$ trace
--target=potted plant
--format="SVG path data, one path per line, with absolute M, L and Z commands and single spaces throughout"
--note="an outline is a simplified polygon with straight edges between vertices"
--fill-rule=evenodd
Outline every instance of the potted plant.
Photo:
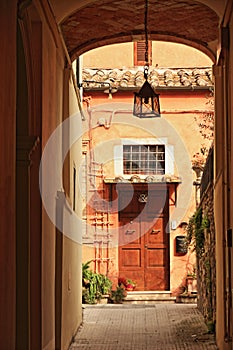
M 112 302 L 112 303 L 117 304 L 122 304 L 124 300 L 127 295 L 127 293 L 125 289 L 122 285 L 120 286 L 118 285 L 115 290 L 112 290 L 111 293 L 110 298 Z
M 196 284 L 197 279 L 196 274 L 196 270 L 194 266 L 193 271 L 189 271 L 187 274 L 186 279 L 188 294 L 196 293 L 197 291 L 197 282 Z
M 101 297 L 99 301 L 100 303 L 104 304 L 108 303 L 108 300 L 110 296 L 112 285 L 112 283 L 110 279 L 106 276 L 102 274 L 99 274 L 99 285 L 100 289 Z
M 124 288 L 126 287 L 127 283 L 127 279 L 124 277 L 119 277 L 118 280 L 118 286 Z
M 136 282 L 131 279 L 127 279 L 126 290 L 131 291 L 133 291 L 134 290 L 136 286 Z
M 131 279 L 130 279 L 123 277 L 119 277 L 118 280 L 118 286 L 122 286 L 124 288 L 128 291 L 132 291 L 134 290 L 136 286 L 136 282 Z
M 107 303 L 111 291 L 112 283 L 110 279 L 106 276 L 102 274 L 99 274 L 94 272 L 90 269 L 90 265 L 91 261 L 88 262 L 82 265 L 82 297 L 83 303 L 94 304 L 98 303 L 96 302 L 103 303 Z

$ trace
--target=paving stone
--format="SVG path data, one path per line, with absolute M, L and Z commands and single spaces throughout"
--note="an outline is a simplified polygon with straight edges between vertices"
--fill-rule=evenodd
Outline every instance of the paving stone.
M 209 334 L 201 314 L 195 305 L 180 304 L 126 305 L 108 305 L 100 305 L 86 306 L 84 310 L 84 321 L 76 335 L 74 343 L 71 345 L 69 350 L 83 349 L 84 350 L 113 350 L 117 349 L 138 350 L 181 350 L 185 349 L 192 350 L 200 349 L 217 350 L 213 334 Z

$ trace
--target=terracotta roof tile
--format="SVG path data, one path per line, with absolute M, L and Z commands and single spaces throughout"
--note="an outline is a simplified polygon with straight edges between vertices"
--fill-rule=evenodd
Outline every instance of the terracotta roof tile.
M 166 68 L 154 68 L 150 67 L 148 78 L 149 82 L 153 87 L 170 88 L 204 87 L 208 88 L 213 86 L 212 75 L 212 67 L 196 68 L 189 68 L 185 69 L 175 68 L 170 69 Z M 143 68 L 125 69 L 95 69 L 85 68 L 82 72 L 83 88 L 97 89 L 101 87 L 100 83 L 110 83 L 112 87 L 121 89 L 141 87 L 144 81 Z M 91 82 L 84 82 L 86 81 L 93 81 Z

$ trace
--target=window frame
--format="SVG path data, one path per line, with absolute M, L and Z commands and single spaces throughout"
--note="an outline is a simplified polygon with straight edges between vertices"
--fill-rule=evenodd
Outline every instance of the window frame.
M 165 175 L 165 145 L 160 144 L 156 144 L 152 145 L 150 144 L 138 145 L 133 144 L 129 145 L 123 145 L 123 171 L 124 175 L 132 174 L 141 175 Z
M 134 42 L 134 66 L 144 66 L 145 64 L 145 40 L 139 40 L 141 41 Z M 152 42 L 150 39 L 148 42 L 148 62 L 150 66 L 152 63 Z M 142 51 L 143 53 L 143 60 L 141 56 L 142 56 Z
M 138 145 L 142 145 L 146 144 L 151 145 L 164 145 L 165 147 L 165 174 L 163 175 L 156 175 L 154 176 L 174 175 L 175 164 L 174 155 L 174 145 L 170 144 L 168 144 L 168 142 L 167 138 L 144 138 L 140 139 L 130 138 L 132 139 L 129 138 L 125 139 L 121 139 L 119 144 L 114 146 L 114 174 L 117 178 L 117 176 L 121 176 L 126 179 L 130 179 L 133 174 L 124 174 L 123 167 L 123 145 L 132 145 L 130 144 Z M 145 179 L 148 175 L 139 174 L 140 178 Z

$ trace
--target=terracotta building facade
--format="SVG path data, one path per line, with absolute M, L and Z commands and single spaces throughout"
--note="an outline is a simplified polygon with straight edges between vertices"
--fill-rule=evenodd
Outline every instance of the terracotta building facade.
M 84 111 L 87 104 L 86 120 L 89 130 L 83 137 L 83 152 L 86 180 L 83 203 L 84 207 L 83 262 L 93 260 L 92 267 L 96 272 L 107 274 L 116 284 L 119 277 L 128 278 L 136 282 L 136 291 L 169 291 L 175 296 L 187 290 L 186 277 L 195 272 L 196 266 L 195 255 L 186 245 L 186 226 L 195 209 L 198 200 L 196 180 L 196 174 L 192 169 L 192 157 L 204 147 L 210 144 L 201 136 L 197 121 L 208 109 L 208 102 L 213 88 L 211 67 L 202 68 L 201 64 L 208 62 L 207 58 L 201 61 L 197 50 L 186 49 L 187 63 L 197 55 L 196 63 L 201 67 L 189 68 L 160 68 L 150 67 L 149 81 L 160 93 L 161 117 L 155 118 L 138 118 L 133 115 L 133 89 L 137 90 L 143 83 L 143 66 L 109 69 L 104 69 L 104 62 L 111 63 L 111 55 L 114 46 L 92 52 L 92 59 L 88 58 L 88 54 L 84 55 L 84 67 L 86 60 L 92 67 L 102 61 L 102 67 L 95 68 L 85 67 L 82 72 L 82 83 L 84 98 Z M 121 49 L 123 57 L 132 51 L 132 45 Z M 176 50 L 185 52 L 185 47 L 176 44 Z M 109 89 L 109 81 L 112 94 L 108 95 Z M 88 203 L 85 208 L 85 197 Z

